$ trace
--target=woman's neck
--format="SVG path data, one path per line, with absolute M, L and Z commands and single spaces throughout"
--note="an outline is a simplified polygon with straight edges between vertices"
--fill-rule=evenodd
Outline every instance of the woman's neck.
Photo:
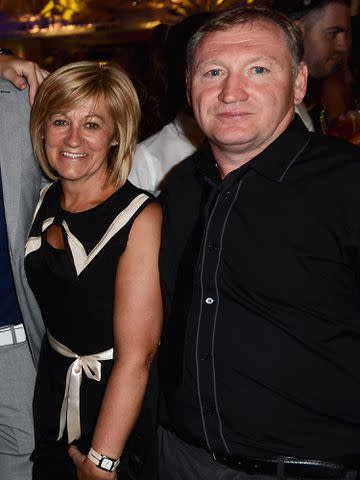
M 60 202 L 62 208 L 67 211 L 75 213 L 91 209 L 102 203 L 110 197 L 116 190 L 116 185 L 113 183 L 109 183 L 107 179 L 103 181 L 97 179 L 97 181 L 93 182 L 88 181 L 81 184 L 69 181 L 60 180 L 62 191 Z

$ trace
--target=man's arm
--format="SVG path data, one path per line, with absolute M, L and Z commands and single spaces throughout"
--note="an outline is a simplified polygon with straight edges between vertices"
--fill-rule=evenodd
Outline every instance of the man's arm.
M 13 55 L 2 54 L 0 57 L 0 77 L 9 81 L 15 85 L 18 89 L 23 90 L 25 89 L 28 82 L 29 86 L 29 95 L 30 103 L 33 103 L 37 89 L 44 79 L 49 73 L 45 70 L 40 68 L 39 65 L 34 62 L 21 59 Z

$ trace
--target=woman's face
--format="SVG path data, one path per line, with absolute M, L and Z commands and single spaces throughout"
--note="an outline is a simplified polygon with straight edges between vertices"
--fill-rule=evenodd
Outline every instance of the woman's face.
M 106 180 L 108 172 L 108 156 L 110 148 L 116 144 L 114 133 L 114 122 L 104 99 L 100 97 L 95 103 L 93 99 L 85 100 L 81 105 L 70 111 L 59 111 L 49 116 L 46 121 L 44 134 L 45 150 L 49 164 L 55 170 L 62 181 L 71 182 L 81 184 L 88 181 Z

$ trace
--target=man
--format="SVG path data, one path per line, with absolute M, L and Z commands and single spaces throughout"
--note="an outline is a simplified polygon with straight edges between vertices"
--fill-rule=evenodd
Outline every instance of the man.
M 208 139 L 208 144 L 180 164 L 171 176 L 164 192 L 163 243 L 160 258 L 166 319 L 160 359 L 162 393 L 159 434 L 160 446 L 160 479 L 172 480 L 219 479 L 233 480 L 270 477 L 327 478 L 355 478 L 360 458 L 360 375 L 357 369 L 360 347 L 360 299 L 359 290 L 360 229 L 359 206 L 360 152 L 356 147 L 309 132 L 294 111 L 305 95 L 307 68 L 302 59 L 301 33 L 286 17 L 268 10 L 238 8 L 218 15 L 199 30 L 190 41 L 188 49 L 188 93 L 196 119 Z
M 29 87 L 29 98 L 30 104 L 32 104 L 37 90 L 42 81 L 49 73 L 38 66 L 35 62 L 24 60 L 13 55 L 9 49 L 5 48 L 0 48 L 0 78 L 1 78 L 10 82 L 18 89 L 22 91 Z
M 322 108 L 319 101 L 321 81 L 334 73 L 346 60 L 346 55 L 350 47 L 351 0 L 275 0 L 273 8 L 286 14 L 299 26 L 303 34 L 304 44 L 304 59 L 308 67 L 310 82 L 305 102 L 307 108 L 312 118 L 317 131 L 321 131 L 321 127 L 319 114 Z M 306 112 L 304 108 L 300 112 L 306 119 Z
M 185 73 L 186 67 L 186 47 L 189 39 L 211 14 L 205 12 L 187 17 L 170 28 L 166 38 L 163 69 L 165 74 L 160 76 L 165 78 L 166 99 L 164 103 L 166 107 L 166 115 L 170 121 L 160 130 L 137 145 L 129 180 L 137 186 L 158 195 L 169 172 L 176 165 L 185 158 L 194 153 L 204 140 L 204 136 L 194 119 L 186 97 Z
M 38 360 L 41 340 L 43 333 L 43 325 L 38 307 L 27 283 L 23 265 L 24 246 L 40 187 L 41 174 L 33 156 L 29 133 L 29 98 L 26 89 L 26 79 L 31 83 L 30 97 L 33 101 L 35 90 L 47 72 L 43 71 L 35 63 L 0 54 L 0 76 L 12 81 L 21 91 L 5 80 L 0 80 L 0 175 L 0 360 L 0 480 L 31 480 L 32 465 L 29 458 L 34 446 L 32 411 L 32 402 L 36 365 Z

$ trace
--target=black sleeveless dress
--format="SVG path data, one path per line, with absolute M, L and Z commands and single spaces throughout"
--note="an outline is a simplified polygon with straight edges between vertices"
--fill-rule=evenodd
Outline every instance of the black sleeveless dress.
M 57 181 L 42 194 L 26 247 L 25 267 L 28 280 L 39 304 L 45 325 L 52 337 L 80 356 L 91 355 L 111 349 L 113 345 L 113 311 L 115 279 L 119 258 L 125 250 L 130 229 L 136 217 L 151 200 L 147 194 L 128 182 L 104 202 L 92 209 L 78 213 L 65 212 L 60 206 L 61 185 Z M 42 347 L 34 399 L 35 441 L 35 450 L 32 457 L 35 463 L 34 478 L 51 478 L 76 478 L 75 471 L 67 453 L 68 441 L 66 427 L 62 438 L 58 440 L 60 412 L 64 396 L 67 370 L 74 359 L 67 358 L 54 351 L 45 335 Z M 103 360 L 101 364 L 101 381 L 90 379 L 83 373 L 80 391 L 80 414 L 81 436 L 79 440 L 74 441 L 84 453 L 88 452 L 102 399 L 112 367 L 112 360 Z M 63 228 L 64 249 L 56 249 L 47 242 L 47 231 L 52 224 Z M 46 473 L 47 465 L 50 470 Z

